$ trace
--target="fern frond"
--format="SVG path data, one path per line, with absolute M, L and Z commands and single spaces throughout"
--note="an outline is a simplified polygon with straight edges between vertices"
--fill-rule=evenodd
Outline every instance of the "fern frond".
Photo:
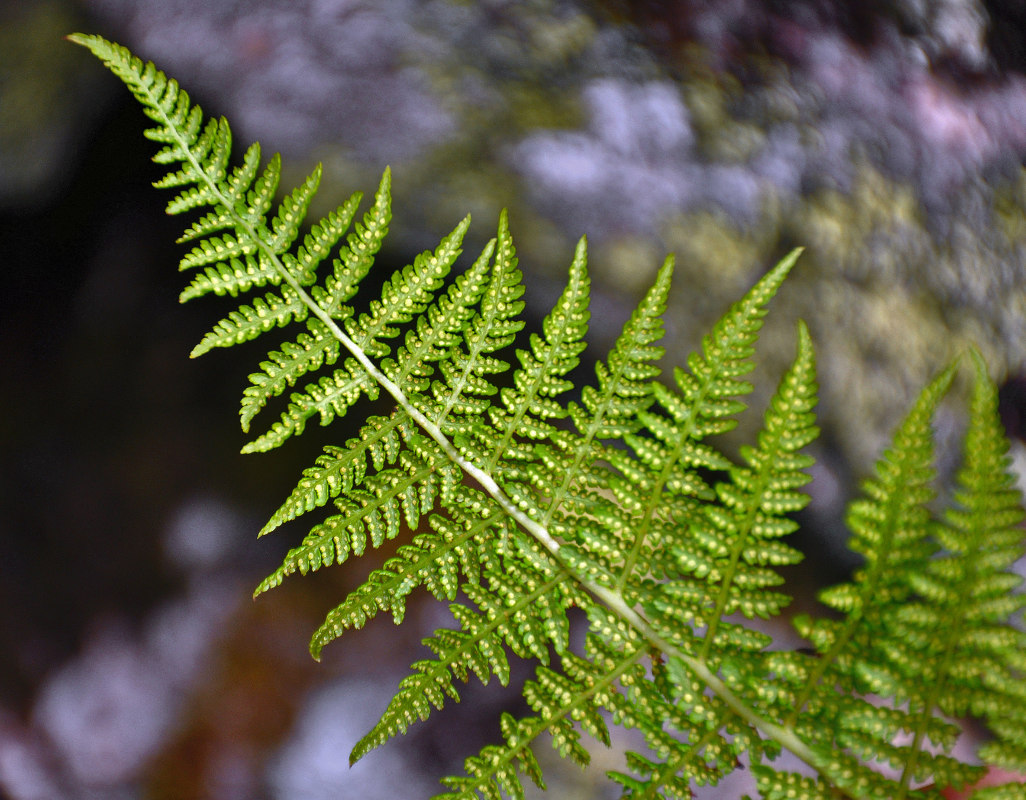
M 937 711 L 951 718 L 972 714 L 985 718 L 996 737 L 982 752 L 988 762 L 1014 770 L 1026 770 L 1026 714 L 1023 710 L 1025 672 L 1021 654 L 1026 650 L 1026 633 L 1014 623 L 1026 605 L 1026 596 L 1016 591 L 1023 581 L 1011 568 L 1026 550 L 1021 524 L 1024 516 L 1021 494 L 1015 486 L 997 408 L 997 393 L 979 353 L 972 353 L 976 377 L 963 463 L 959 475 L 954 508 L 949 509 L 936 537 L 943 550 L 922 572 L 909 573 L 906 580 L 918 599 L 895 610 L 891 618 L 892 635 L 910 643 L 908 656 L 917 669 L 907 671 L 891 649 L 889 668 L 900 675 L 917 723 L 913 731 L 917 741 L 931 738 L 925 727 Z M 970 776 L 961 771 L 940 771 L 917 752 L 905 766 L 904 782 L 927 771 L 940 786 L 965 782 Z
M 746 620 L 777 617 L 788 602 L 777 567 L 796 563 L 801 555 L 783 539 L 797 527 L 788 515 L 804 507 L 816 387 L 809 331 L 799 323 L 796 359 L 779 382 L 755 444 L 741 447 L 738 464 L 719 450 L 714 437 L 732 429 L 749 393 L 754 348 L 767 307 L 801 251 L 789 254 L 723 315 L 668 385 L 660 381 L 661 335 L 673 264 L 668 257 L 591 384 L 569 400 L 590 320 L 586 240 L 576 246 L 565 289 L 537 332 L 518 348 L 524 288 L 505 211 L 496 234 L 469 268 L 451 278 L 470 219 L 390 277 L 360 316 L 352 308 L 392 222 L 387 168 L 369 210 L 355 224 L 359 193 L 319 221 L 307 220 L 322 169 L 278 200 L 282 161 L 252 145 L 234 168 L 228 121 L 206 118 L 174 80 L 100 37 L 74 35 L 125 82 L 154 124 L 145 132 L 169 172 L 155 185 L 175 191 L 167 212 L 199 214 L 179 239 L 189 247 L 179 266 L 193 272 L 181 298 L 254 292 L 204 336 L 192 355 L 249 341 L 277 327 L 289 331 L 250 377 L 239 411 L 243 431 L 270 404 L 287 407 L 244 451 L 268 450 L 303 432 L 312 417 L 326 425 L 349 412 L 360 398 L 391 397 L 392 413 L 366 418 L 343 447 L 327 445 L 261 533 L 320 508 L 324 516 L 256 589 L 258 595 L 292 575 L 339 564 L 407 533 L 411 539 L 328 614 L 310 642 L 311 653 L 384 611 L 401 623 L 411 594 L 419 589 L 448 604 L 455 622 L 426 639 L 429 656 L 416 662 L 377 723 L 351 753 L 354 760 L 460 695 L 459 682 L 511 678 L 510 656 L 538 662 L 522 693 L 531 710 L 525 718 L 500 717 L 501 742 L 466 760 L 464 776 L 446 779 L 449 799 L 524 797 L 523 779 L 545 783 L 531 747 L 547 731 L 558 753 L 582 765 L 590 759 L 582 734 L 608 745 L 610 722 L 639 732 L 648 750 L 628 753 L 626 770 L 611 775 L 629 798 L 690 798 L 694 785 L 715 785 L 747 755 L 761 798 L 940 798 L 941 788 L 969 783 L 980 771 L 952 756 L 959 716 L 975 715 L 994 733 L 979 755 L 989 763 L 1026 770 L 1026 641 L 1021 618 L 1026 601 L 1011 564 L 1023 555 L 1021 496 L 1015 490 L 996 413 L 996 394 L 976 353 L 977 380 L 954 510 L 934 519 L 931 419 L 955 372 L 952 366 L 923 391 L 848 516 L 853 547 L 866 561 L 851 581 L 820 595 L 841 618 L 795 621 L 815 652 L 769 650 L 772 639 Z M 819 774 L 802 777 L 772 763 L 785 748 Z M 570 607 L 586 612 L 582 649 L 571 649 Z M 1011 791 L 985 789 L 977 797 L 1005 798 Z M 503 356 L 514 347 L 515 369 Z

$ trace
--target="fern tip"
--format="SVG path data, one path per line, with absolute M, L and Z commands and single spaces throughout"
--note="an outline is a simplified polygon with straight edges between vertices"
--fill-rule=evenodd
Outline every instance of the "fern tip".
M 791 269 L 803 253 L 805 248 L 800 246 L 794 248 L 781 259 L 773 270 L 779 270 L 785 274 L 789 273 Z
M 65 40 L 78 45 L 83 46 L 95 52 L 97 46 L 104 45 L 110 47 L 117 46 L 112 43 L 97 35 L 76 32 L 64 36 Z
M 975 346 L 968 347 L 968 354 L 978 378 L 979 379 L 990 379 L 990 371 L 986 360 L 981 351 Z M 956 356 L 956 362 L 959 360 Z

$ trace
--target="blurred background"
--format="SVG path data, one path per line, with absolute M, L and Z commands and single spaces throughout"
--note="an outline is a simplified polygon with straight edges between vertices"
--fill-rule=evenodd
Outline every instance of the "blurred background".
M 794 320 L 807 319 L 820 355 L 822 436 L 802 542 L 811 559 L 792 576 L 802 604 L 817 585 L 843 577 L 854 563 L 844 550 L 843 506 L 920 386 L 968 344 L 978 345 L 1002 386 L 1002 414 L 1017 447 L 1026 427 L 1026 6 L 1019 0 L 765 0 L 461 2 L 450 0 L 0 0 L 0 365 L 0 795 L 20 800 L 53 798 L 425 798 L 483 742 L 495 738 L 498 709 L 518 710 L 516 696 L 470 684 L 461 702 L 349 770 L 348 749 L 373 724 L 425 635 L 447 619 L 433 603 L 411 605 L 412 622 L 398 630 L 385 618 L 329 647 L 320 665 L 307 656 L 307 636 L 372 566 L 360 563 L 294 581 L 252 603 L 249 592 L 307 528 L 293 525 L 257 542 L 255 535 L 320 449 L 316 434 L 267 456 L 243 456 L 233 411 L 252 367 L 281 338 L 190 362 L 188 351 L 231 305 L 177 303 L 180 222 L 165 217 L 142 112 L 117 80 L 62 36 L 80 30 L 116 39 L 178 79 L 207 113 L 227 115 L 240 148 L 254 140 L 284 155 L 288 187 L 323 161 L 326 173 L 315 212 L 324 213 L 355 190 L 372 192 L 386 163 L 392 166 L 396 210 L 384 266 L 402 266 L 472 212 L 472 250 L 492 236 L 500 208 L 508 207 L 536 321 L 557 295 L 577 237 L 587 234 L 595 283 L 592 350 L 601 356 L 668 251 L 677 253 L 677 278 L 668 319 L 668 364 L 682 363 L 700 334 L 776 260 L 797 244 L 808 248 L 774 305 L 762 344 L 756 413 L 794 349 Z M 553 796 L 610 797 L 600 774 L 619 765 L 617 749 L 595 753 L 594 770 L 552 772 Z M 938 419 L 942 443 L 956 439 L 963 419 L 955 402 Z M 942 472 L 957 464 L 957 450 L 943 446 Z M 350 434 L 337 424 L 328 435 L 339 444 Z

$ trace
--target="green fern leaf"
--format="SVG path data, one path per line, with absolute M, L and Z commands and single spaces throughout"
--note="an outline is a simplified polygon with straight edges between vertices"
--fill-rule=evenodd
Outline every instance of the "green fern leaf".
M 355 359 L 346 359 L 343 368 L 337 369 L 330 375 L 324 376 L 317 382 L 307 385 L 302 392 L 292 394 L 288 408 L 266 433 L 246 445 L 241 452 L 263 452 L 279 446 L 288 438 L 302 433 L 308 419 L 319 414 L 321 425 L 328 425 L 337 416 L 342 416 L 363 394 L 373 400 L 378 396 L 379 386 Z
M 763 565 L 781 566 L 797 563 L 802 555 L 778 539 L 796 529 L 798 525 L 782 515 L 803 509 L 809 498 L 798 490 L 811 479 L 804 471 L 812 465 L 812 458 L 800 452 L 818 436 L 813 411 L 816 402 L 815 367 L 810 337 L 803 323 L 798 327 L 798 351 L 795 362 L 783 378 L 767 412 L 757 448 L 743 447 L 742 456 L 749 466 L 730 469 L 730 481 L 716 484 L 719 503 L 705 506 L 709 527 L 696 526 L 694 539 L 710 566 L 705 578 L 715 576 L 714 604 L 708 609 L 696 609 L 696 619 L 707 628 L 700 657 L 708 658 L 717 639 L 717 632 L 725 616 L 739 613 L 748 618 L 776 616 L 791 599 L 785 594 L 765 591 L 767 587 L 783 584 L 783 579 Z
M 397 555 L 371 574 L 365 582 L 348 596 L 345 601 L 330 612 L 311 640 L 310 651 L 318 660 L 324 647 L 350 629 L 363 627 L 368 620 L 380 612 L 390 612 L 396 625 L 404 618 L 406 597 L 419 585 L 423 585 L 438 599 L 454 600 L 461 573 L 475 586 L 482 572 L 501 569 L 490 550 L 481 546 L 481 538 L 487 535 L 499 535 L 497 521 L 487 518 L 457 524 L 439 515 L 432 515 L 429 520 L 432 531 L 419 534 L 410 544 L 399 548 Z M 285 575 L 280 570 L 262 583 L 258 592 L 277 584 L 272 581 Z M 478 642 L 479 647 L 488 648 L 487 644 Z
M 461 605 L 451 605 L 450 609 L 460 625 L 460 630 L 440 630 L 424 642 L 435 654 L 437 658 L 415 662 L 412 674 L 403 679 L 395 696 L 379 722 L 354 748 L 349 760 L 353 762 L 391 737 L 406 730 L 414 719 L 426 719 L 432 708 L 441 708 L 446 697 L 456 700 L 459 695 L 452 682 L 456 678 L 465 681 L 472 672 L 485 684 L 493 673 L 504 683 L 509 679 L 509 668 L 504 651 L 504 644 L 520 655 L 548 659 L 547 645 L 554 637 L 534 620 L 539 610 L 554 618 L 565 620 L 565 608 L 572 603 L 585 604 L 587 600 L 567 585 L 565 573 L 552 575 L 548 580 L 531 585 L 524 567 L 506 561 L 506 572 L 492 572 L 488 589 L 479 584 L 467 584 L 462 588 L 483 613 L 477 613 Z M 565 625 L 561 625 L 555 641 L 558 649 L 565 649 L 567 634 Z M 527 592 L 520 587 L 525 583 L 531 586 Z
M 244 391 L 240 411 L 240 418 L 243 430 L 248 432 L 250 423 L 269 400 L 294 385 L 304 375 L 336 361 L 340 353 L 339 339 L 332 335 L 321 319 L 307 322 L 307 332 L 301 333 L 294 341 L 283 343 L 280 351 L 269 352 L 267 361 L 261 363 L 261 372 L 248 376 L 252 385 Z M 333 275 L 326 281 L 326 288 L 313 287 L 313 297 L 332 319 L 348 319 L 353 310 L 343 304 L 355 294 L 358 283 L 368 272 L 385 234 L 390 220 L 390 176 L 387 170 L 375 196 L 375 202 L 363 217 L 363 221 L 347 239 L 347 245 L 335 260 Z
M 418 319 L 416 328 L 408 332 L 404 344 L 399 350 L 395 359 L 387 359 L 382 362 L 383 370 L 394 381 L 408 387 L 411 394 L 421 395 L 429 389 L 436 363 L 450 358 L 461 340 L 461 336 L 469 319 L 473 316 L 488 282 L 494 246 L 493 242 L 488 244 L 473 265 L 456 279 L 446 293 L 439 296 Z M 427 397 L 420 397 L 420 403 L 425 403 Z
M 181 294 L 179 299 L 183 302 L 211 293 L 221 296 L 228 294 L 233 297 L 269 283 L 273 285 L 280 283 L 280 276 L 271 262 L 257 260 L 250 256 L 243 260 L 232 258 L 226 262 L 219 262 L 212 267 L 208 267 L 197 275 Z
M 332 319 L 346 319 L 352 312 L 344 306 L 357 292 L 361 281 L 369 272 L 387 234 L 391 218 L 391 171 L 386 167 L 374 197 L 374 202 L 355 229 L 347 238 L 345 246 L 333 263 L 333 274 L 325 278 L 325 288 L 320 291 L 314 290 L 313 297 Z
M 729 430 L 734 423 L 724 415 L 744 408 L 735 398 L 751 391 L 751 385 L 740 379 L 754 367 L 751 358 L 765 308 L 800 253 L 798 249 L 785 258 L 719 320 L 703 343 L 704 357 L 693 352 L 688 361 L 691 372 L 675 371 L 679 394 L 655 381 L 650 384 L 658 406 L 666 415 L 645 409 L 637 414 L 649 435 L 629 434 L 624 438 L 637 460 L 624 453 L 612 455 L 612 462 L 628 481 L 614 481 L 611 487 L 624 507 L 634 510 L 633 534 L 618 583 L 623 588 L 632 577 L 640 560 L 656 575 L 677 570 L 657 554 L 670 552 L 675 530 L 694 519 L 698 509 L 690 499 L 710 501 L 715 497 L 696 469 L 729 470 L 731 462 L 700 440 L 713 433 Z M 683 499 L 667 503 L 664 489 Z
M 378 358 L 388 354 L 389 348 L 380 341 L 398 335 L 398 326 L 409 321 L 426 310 L 461 251 L 460 246 L 471 219 L 467 216 L 440 244 L 434 253 L 424 253 L 418 256 L 412 264 L 395 273 L 383 287 L 380 300 L 372 301 L 370 311 L 362 315 L 357 320 L 347 319 L 346 330 L 361 349 Z
M 415 663 L 378 722 L 354 748 L 353 761 L 460 695 L 460 681 L 510 681 L 512 657 L 538 662 L 522 693 L 530 709 L 524 718 L 500 715 L 500 742 L 465 760 L 465 775 L 446 778 L 447 798 L 524 798 L 524 779 L 545 785 L 533 748 L 546 732 L 561 756 L 585 765 L 591 757 L 582 734 L 608 745 L 610 722 L 639 732 L 646 750 L 627 753 L 626 770 L 610 774 L 629 798 L 691 798 L 694 786 L 717 784 L 747 755 L 761 798 L 939 798 L 943 787 L 968 784 L 982 771 L 953 757 L 957 717 L 971 715 L 985 722 L 994 736 L 978 753 L 988 764 L 1026 770 L 1026 647 L 1021 580 L 1010 568 L 1023 554 L 1022 499 L 1014 486 L 996 412 L 996 393 L 979 356 L 964 459 L 952 510 L 935 519 L 931 419 L 955 372 L 952 366 L 923 391 L 849 513 L 853 547 L 866 561 L 853 579 L 820 595 L 841 619 L 795 620 L 815 653 L 768 649 L 773 640 L 746 620 L 778 617 L 788 602 L 778 569 L 801 557 L 784 539 L 797 527 L 788 515 L 804 507 L 816 387 L 811 337 L 799 323 L 797 355 L 772 398 L 755 445 L 741 446 L 738 464 L 723 454 L 714 437 L 732 429 L 745 403 L 761 319 L 800 251 L 789 254 L 719 320 L 668 385 L 660 381 L 661 334 L 673 263 L 667 259 L 591 384 L 570 400 L 590 318 L 585 240 L 576 247 L 565 289 L 537 332 L 518 348 L 524 289 L 506 213 L 500 215 L 497 235 L 465 271 L 451 278 L 470 220 L 465 218 L 439 245 L 385 279 L 379 294 L 358 317 L 352 306 L 389 229 L 391 174 L 386 168 L 371 206 L 355 224 L 359 193 L 320 221 L 307 220 L 321 168 L 278 201 L 282 162 L 252 145 L 232 168 L 232 133 L 225 119 L 207 119 L 174 80 L 101 37 L 74 35 L 124 81 L 154 125 L 145 131 L 169 171 L 155 185 L 175 191 L 168 212 L 198 212 L 179 240 L 189 245 L 180 268 L 194 271 L 181 298 L 255 293 L 212 327 L 192 355 L 249 341 L 277 327 L 289 331 L 250 377 L 239 411 L 243 430 L 272 401 L 287 408 L 245 451 L 268 450 L 305 431 L 310 418 L 329 425 L 363 398 L 391 397 L 392 413 L 364 418 L 344 447 L 327 445 L 261 533 L 325 506 L 326 514 L 256 589 L 258 595 L 292 575 L 342 563 L 404 535 L 410 539 L 330 612 L 311 640 L 311 653 L 384 611 L 401 623 L 411 594 L 421 590 L 448 604 L 455 622 L 425 640 L 430 655 Z M 784 748 L 818 773 L 801 776 L 773 764 Z M 570 608 L 584 610 L 582 646 L 571 649 Z M 995 787 L 975 796 L 1001 799 L 1019 794 Z M 503 357 L 513 347 L 516 369 Z
M 191 357 L 197 357 L 216 347 L 228 347 L 253 339 L 275 327 L 283 327 L 293 321 L 303 321 L 307 317 L 309 309 L 292 290 L 285 286 L 278 295 L 270 291 L 262 298 L 255 298 L 252 305 L 242 305 L 217 324 L 190 353 Z
M 1024 516 L 1021 496 L 1010 473 L 1007 449 L 997 411 L 997 394 L 979 354 L 973 352 L 976 380 L 955 508 L 948 510 L 945 524 L 936 531 L 943 552 L 929 562 L 923 572 L 908 573 L 908 584 L 920 599 L 896 609 L 889 619 L 893 636 L 910 643 L 910 651 L 901 654 L 921 667 L 910 674 L 899 661 L 888 664 L 903 678 L 902 695 L 907 695 L 916 723 L 912 730 L 917 740 L 930 739 L 926 726 L 938 711 L 951 718 L 975 713 L 987 719 L 996 735 L 988 761 L 1013 770 L 1026 770 L 1026 740 L 1020 723 L 1026 723 L 1021 655 L 1026 647 L 1026 634 L 1011 621 L 1026 607 L 1026 596 L 1011 591 L 1020 587 L 1023 580 L 1010 569 L 1026 550 L 1021 526 Z M 920 752 L 913 753 L 905 767 L 905 782 L 926 772 L 941 786 L 961 784 L 971 777 L 958 762 L 949 763 Z M 931 679 L 926 685 L 919 678 L 924 670 Z M 891 659 L 901 651 L 892 650 L 886 654 Z M 1000 749 L 1001 761 L 994 760 Z M 1002 718 L 1004 727 L 994 717 Z
M 627 323 L 614 345 L 606 364 L 596 363 L 597 387 L 585 386 L 582 391 L 581 404 L 569 403 L 568 411 L 585 442 L 607 439 L 620 439 L 629 434 L 635 433 L 640 424 L 637 418 L 652 402 L 650 381 L 661 373 L 655 363 L 664 355 L 664 348 L 656 344 L 663 336 L 662 315 L 665 311 L 674 262 L 669 256 L 660 269 L 652 286 Z

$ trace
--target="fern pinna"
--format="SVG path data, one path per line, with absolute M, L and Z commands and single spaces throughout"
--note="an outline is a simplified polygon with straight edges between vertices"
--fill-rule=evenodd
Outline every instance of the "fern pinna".
M 717 324 L 666 383 L 660 377 L 662 321 L 674 265 L 668 258 L 589 386 L 573 386 L 589 323 L 589 281 L 584 240 L 574 253 L 565 290 L 536 333 L 520 339 L 523 287 L 505 213 L 495 236 L 473 262 L 452 278 L 469 220 L 389 278 L 363 314 L 352 306 L 388 230 L 390 174 L 386 171 L 372 202 L 358 219 L 359 194 L 314 223 L 306 217 L 321 171 L 278 201 L 279 157 L 264 164 L 254 143 L 234 167 L 228 122 L 206 119 L 175 82 L 121 47 L 94 36 L 74 35 L 127 84 L 155 125 L 145 134 L 162 146 L 155 160 L 174 169 L 156 185 L 176 190 L 168 212 L 203 211 L 180 240 L 192 243 L 180 266 L 194 275 L 181 299 L 212 293 L 249 297 L 204 337 L 193 356 L 286 328 L 242 395 L 241 422 L 247 432 L 258 414 L 290 390 L 284 409 L 244 450 L 266 451 L 301 433 L 312 417 L 325 426 L 365 397 L 391 396 L 393 412 L 366 418 L 355 437 L 326 447 L 261 533 L 319 508 L 331 510 L 255 591 L 259 595 L 292 575 L 342 563 L 410 529 L 412 539 L 329 614 L 311 641 L 312 653 L 383 611 L 402 622 L 408 596 L 421 588 L 449 604 L 455 623 L 425 640 L 431 656 L 415 662 L 379 721 L 350 755 L 354 760 L 458 696 L 467 679 L 510 681 L 509 653 L 539 662 L 522 692 L 533 713 L 521 719 L 501 716 L 501 742 L 466 760 L 464 775 L 445 778 L 445 798 L 523 797 L 522 778 L 545 785 L 532 746 L 545 733 L 560 754 L 584 765 L 590 758 L 580 734 L 608 743 L 610 722 L 640 731 L 647 745 L 610 776 L 629 798 L 691 797 L 694 786 L 715 784 L 747 759 L 762 798 L 939 798 L 944 787 L 968 785 L 984 770 L 950 755 L 962 716 L 983 719 L 992 735 L 978 753 L 984 764 L 1026 770 L 1026 639 L 1018 622 L 1024 603 L 1011 564 L 1023 554 L 1022 512 L 996 415 L 996 394 L 979 356 L 964 461 L 951 511 L 933 516 L 931 419 L 956 370 L 950 368 L 923 392 L 849 514 L 853 546 L 866 560 L 852 580 L 821 595 L 835 616 L 795 620 L 810 649 L 782 651 L 754 620 L 777 617 L 789 602 L 778 568 L 801 560 L 784 538 L 797 527 L 788 515 L 804 507 L 811 458 L 802 451 L 817 436 L 815 365 L 809 332 L 798 323 L 796 356 L 769 403 L 758 439 L 733 461 L 714 444 L 744 409 L 756 341 L 766 308 L 798 256 L 797 250 L 768 272 Z M 569 609 L 582 609 L 588 621 L 582 645 L 571 647 Z M 773 763 L 785 748 L 809 768 L 799 773 Z M 1022 797 L 1016 786 L 978 790 L 978 798 Z

